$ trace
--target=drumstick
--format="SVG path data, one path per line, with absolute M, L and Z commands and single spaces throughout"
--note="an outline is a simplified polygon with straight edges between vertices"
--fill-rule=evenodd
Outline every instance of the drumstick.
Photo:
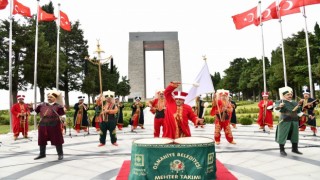
M 180 83 L 182 84 L 191 85 L 195 87 L 199 87 L 199 83 Z

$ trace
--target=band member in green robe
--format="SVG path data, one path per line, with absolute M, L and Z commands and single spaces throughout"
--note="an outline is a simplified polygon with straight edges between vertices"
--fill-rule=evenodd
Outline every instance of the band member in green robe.
M 302 153 L 298 151 L 299 133 L 299 118 L 304 114 L 301 112 L 301 108 L 298 103 L 292 100 L 293 94 L 292 88 L 288 87 L 284 87 L 279 89 L 280 99 L 280 101 L 277 101 L 275 105 L 275 109 L 278 110 L 281 114 L 279 123 L 277 127 L 275 140 L 279 143 L 280 149 L 280 153 L 282 156 L 286 156 L 287 154 L 284 147 L 286 142 L 286 140 L 290 140 L 292 144 L 292 152 L 298 154 L 302 154 Z
M 117 141 L 116 130 L 116 126 L 117 122 L 116 115 L 118 111 L 118 107 L 116 106 L 114 102 L 114 98 L 115 92 L 109 90 L 104 92 L 103 93 L 106 102 L 105 103 L 102 110 L 102 120 L 100 124 L 100 131 L 101 129 L 100 136 L 100 140 L 99 138 L 100 144 L 99 143 L 98 147 L 104 146 L 106 142 L 106 139 L 107 131 L 109 131 L 109 133 L 112 145 L 117 146 L 118 146 Z

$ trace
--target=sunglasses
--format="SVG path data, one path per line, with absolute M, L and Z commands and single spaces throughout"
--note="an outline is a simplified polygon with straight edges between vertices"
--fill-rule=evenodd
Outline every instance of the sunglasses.
M 111 98 L 115 97 L 112 95 L 105 95 L 106 98 L 110 97 Z

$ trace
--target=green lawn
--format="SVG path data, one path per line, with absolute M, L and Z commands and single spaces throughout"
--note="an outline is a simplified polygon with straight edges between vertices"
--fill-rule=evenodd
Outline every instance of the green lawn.
M 0 134 L 5 134 L 9 132 L 10 125 L 0 125 Z

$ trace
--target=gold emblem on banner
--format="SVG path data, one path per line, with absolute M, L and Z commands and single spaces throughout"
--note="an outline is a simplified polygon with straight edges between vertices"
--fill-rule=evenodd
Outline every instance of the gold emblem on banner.
M 177 174 L 179 171 L 184 171 L 185 167 L 184 163 L 179 160 L 174 160 L 174 161 L 170 163 L 170 170 L 172 171 L 176 171 Z
M 135 166 L 144 166 L 144 155 L 142 154 L 135 154 L 135 162 L 134 160 Z
M 209 153 L 208 156 L 208 165 L 215 163 L 214 162 L 214 153 Z

